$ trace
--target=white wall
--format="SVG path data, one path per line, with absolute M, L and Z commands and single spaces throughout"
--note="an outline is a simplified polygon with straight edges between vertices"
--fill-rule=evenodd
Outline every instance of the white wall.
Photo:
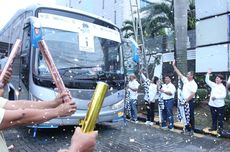
M 196 18 L 198 19 L 206 17 L 211 16 L 218 14 L 224 13 L 230 10 L 229 9 L 230 4 L 229 0 L 195 0 L 196 12 Z
M 197 48 L 196 51 L 196 72 L 207 72 L 208 68 L 211 68 L 213 72 L 219 72 L 226 71 L 230 70 L 228 65 L 229 64 L 228 62 L 230 57 L 229 56 L 229 52 L 228 50 L 229 44 L 225 44 L 223 45 L 217 45 L 206 47 Z
M 131 19 L 130 13 L 130 9 L 129 0 L 116 0 L 116 2 L 115 4 L 115 0 L 81 0 L 82 1 L 76 0 L 56 0 L 56 3 L 59 5 L 70 7 L 78 9 L 94 14 L 102 17 L 109 20 L 120 28 L 122 27 L 122 25 L 123 21 L 127 19 Z M 104 9 L 103 6 L 103 1 L 104 1 Z M 116 22 L 115 19 L 115 13 L 116 15 Z
M 198 21 L 196 25 L 196 46 L 205 45 L 216 43 L 224 42 L 228 41 L 228 30 L 229 26 L 228 21 L 229 20 L 228 15 L 223 15 L 221 16 L 215 17 L 203 20 Z

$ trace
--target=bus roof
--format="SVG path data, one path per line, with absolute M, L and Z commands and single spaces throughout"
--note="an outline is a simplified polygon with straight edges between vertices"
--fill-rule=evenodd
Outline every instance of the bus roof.
M 1 36 L 2 32 L 6 30 L 8 26 L 12 24 L 12 22 L 16 19 L 22 14 L 25 12 L 29 11 L 33 11 L 33 15 L 35 11 L 38 8 L 47 8 L 61 10 L 65 11 L 70 12 L 76 13 L 88 16 L 105 22 L 112 25 L 113 26 L 118 28 L 115 24 L 111 22 L 111 21 L 96 15 L 80 10 L 66 7 L 57 5 L 53 5 L 37 4 L 33 4 L 35 5 L 31 5 L 23 9 L 18 10 L 8 22 L 4 25 L 2 29 L 0 29 L 0 34 Z

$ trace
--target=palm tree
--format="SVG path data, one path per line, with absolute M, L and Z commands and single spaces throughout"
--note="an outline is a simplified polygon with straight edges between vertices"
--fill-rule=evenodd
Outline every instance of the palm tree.
M 195 0 L 189 0 L 189 4 L 188 17 L 188 30 L 192 30 L 195 29 L 196 22 L 195 15 Z
M 149 36 L 154 37 L 159 35 L 163 35 L 167 34 L 165 32 L 166 27 L 169 31 L 173 32 L 174 30 L 174 1 L 172 0 L 165 0 L 164 2 L 160 3 L 152 3 L 145 7 L 141 9 L 141 10 L 145 17 L 142 18 L 143 28 L 145 35 L 145 36 Z M 188 30 L 195 29 L 195 0 L 189 0 L 189 6 L 187 14 L 188 16 Z
M 144 16 L 142 20 L 144 30 L 146 35 L 154 37 L 159 35 L 162 34 L 164 35 L 165 34 L 164 29 L 167 28 L 171 30 L 173 30 L 174 21 L 173 14 L 173 1 L 171 0 L 167 0 L 166 2 L 162 3 L 153 3 L 145 7 L 141 10 L 145 17 Z M 150 34 L 147 34 L 148 33 Z
M 129 20 L 126 20 L 125 22 L 124 20 L 121 30 L 123 34 L 124 39 L 125 38 L 129 38 L 130 36 L 134 36 L 134 31 L 133 22 Z
M 188 5 L 187 0 L 174 0 L 174 12 L 175 30 L 176 49 L 175 49 L 177 65 L 180 70 L 183 74 L 187 73 L 187 45 L 186 47 L 187 41 L 187 11 Z

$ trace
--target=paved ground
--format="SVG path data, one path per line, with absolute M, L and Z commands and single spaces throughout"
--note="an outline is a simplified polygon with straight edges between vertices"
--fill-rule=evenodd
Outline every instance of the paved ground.
M 141 123 L 136 124 L 129 121 L 126 127 L 122 121 L 118 123 L 108 123 L 100 125 L 96 128 L 99 130 L 99 135 L 97 139 L 96 152 L 138 152 L 169 151 L 178 152 L 201 152 L 212 151 L 210 152 L 230 151 L 230 140 L 217 138 L 211 136 L 196 134 L 192 137 L 179 134 L 179 129 L 172 132 L 159 129 L 156 125 L 153 127 L 147 126 Z M 13 152 L 53 152 L 57 151 L 61 147 L 68 147 L 72 133 L 74 127 L 63 127 L 56 129 L 45 129 L 39 130 L 36 138 L 33 138 L 33 133 L 31 129 L 26 128 L 22 127 L 23 128 L 10 129 L 5 132 L 5 137 L 8 144 L 14 144 L 15 148 L 14 148 Z

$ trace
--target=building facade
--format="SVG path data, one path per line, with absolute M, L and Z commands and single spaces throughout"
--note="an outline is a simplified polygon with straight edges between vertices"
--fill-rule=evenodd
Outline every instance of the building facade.
M 130 2 L 129 0 L 56 0 L 56 4 L 68 7 L 79 9 L 102 17 L 107 19 L 111 21 L 115 24 L 120 28 L 122 27 L 122 23 L 126 20 L 130 20 L 132 19 L 131 15 Z M 137 2 L 139 6 L 139 7 L 143 7 L 147 5 L 150 2 L 159 2 L 162 0 L 137 0 Z M 132 0 L 132 2 L 134 5 L 136 0 Z
M 196 72 L 207 72 L 208 68 L 212 68 L 213 72 L 229 72 L 230 70 L 230 13 L 230 0 L 196 0 L 196 17 L 197 21 L 196 26 Z

